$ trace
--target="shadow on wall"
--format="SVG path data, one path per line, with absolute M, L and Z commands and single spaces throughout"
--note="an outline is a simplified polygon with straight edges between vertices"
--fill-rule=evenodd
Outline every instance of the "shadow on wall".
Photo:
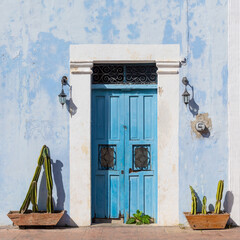
M 202 203 L 198 195 L 195 190 L 194 190 L 196 198 L 197 198 L 197 212 L 201 212 L 202 210 Z
M 53 198 L 54 209 L 57 210 L 64 210 L 65 194 L 62 178 L 62 170 L 63 164 L 60 160 L 56 160 L 55 164 L 54 161 L 51 159 L 52 168 L 54 181 L 56 188 L 57 196 L 57 200 L 56 200 Z M 46 210 L 47 197 L 47 193 L 46 180 L 45 169 L 42 175 L 39 191 L 39 195 L 38 202 L 39 210 Z
M 195 102 L 194 95 L 194 87 L 192 85 L 188 84 L 192 91 L 192 97 L 189 101 L 189 109 L 193 116 L 194 116 L 198 115 L 199 109 L 199 105 Z
M 223 205 L 224 211 L 230 214 L 231 214 L 232 208 L 234 201 L 234 196 L 232 192 L 231 191 L 227 191 L 225 197 Z M 237 225 L 230 216 L 229 220 L 228 221 L 228 225 L 237 226 Z
M 66 105 L 67 109 L 71 116 L 71 117 L 76 114 L 77 110 L 77 107 L 74 103 L 71 97 L 69 100 L 66 100 Z
M 60 160 L 56 160 L 55 164 L 52 159 L 51 161 L 53 168 L 53 174 L 54 182 L 56 187 L 57 195 L 57 200 L 55 202 L 55 209 L 58 210 L 63 210 L 64 208 L 65 197 L 65 193 L 63 185 L 62 176 L 62 170 L 63 164 Z
M 192 96 L 188 103 L 189 111 L 192 113 L 193 117 L 196 117 L 196 119 L 201 115 L 205 115 L 203 114 L 199 114 L 199 105 L 195 102 L 194 93 L 194 88 L 188 81 L 187 85 L 191 88 L 192 92 L 191 96 Z M 196 130 L 194 130 L 197 135 L 199 135 L 199 134 L 204 138 L 209 138 L 210 136 L 210 132 L 207 126 L 204 127 L 206 128 L 202 131 L 200 131 L 196 133 Z
M 60 160 L 56 160 L 56 162 L 55 162 L 51 159 L 52 168 L 54 183 L 56 188 L 57 198 L 58 199 L 53 198 L 54 210 L 64 210 L 64 205 L 66 196 L 65 193 L 62 177 L 62 169 L 64 165 L 63 164 Z M 45 169 L 42 175 L 39 191 L 39 192 L 38 204 L 39 210 L 43 210 L 46 211 L 47 197 L 47 193 L 46 180 Z M 76 223 L 71 219 L 67 212 L 65 212 L 63 216 L 59 222 L 58 222 L 57 226 L 68 226 L 77 227 Z

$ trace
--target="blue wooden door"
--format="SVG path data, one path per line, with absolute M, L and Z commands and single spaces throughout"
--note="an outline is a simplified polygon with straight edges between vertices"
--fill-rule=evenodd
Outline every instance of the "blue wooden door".
M 133 214 L 138 209 L 156 219 L 157 189 L 157 176 L 156 172 L 157 166 L 157 119 L 156 90 L 138 90 L 126 91 L 122 90 L 93 90 L 92 97 L 92 218 L 118 218 L 124 215 L 126 221 L 127 217 Z
M 124 111 L 124 95 L 119 91 L 94 90 L 92 96 L 92 173 L 92 217 L 97 218 L 118 218 L 123 215 L 124 205 L 124 142 L 123 138 L 124 134 L 124 119 L 122 115 Z
M 140 90 L 138 91 L 130 92 L 125 95 L 125 124 L 127 128 L 125 131 L 125 196 L 125 221 L 128 216 L 132 216 L 138 209 L 156 220 L 157 214 L 157 97 L 156 90 Z

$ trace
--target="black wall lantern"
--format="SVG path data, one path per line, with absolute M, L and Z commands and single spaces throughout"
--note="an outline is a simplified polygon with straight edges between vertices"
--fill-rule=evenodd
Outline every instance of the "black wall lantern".
M 71 91 L 71 87 L 68 83 L 68 78 L 65 76 L 63 76 L 61 80 L 62 86 L 62 90 L 60 94 L 58 95 L 59 99 L 59 101 L 62 106 L 63 107 L 66 102 L 66 98 L 67 96 L 64 91 L 63 86 L 68 85 Z
M 187 77 L 183 77 L 182 82 L 185 86 L 185 90 L 183 94 L 182 93 L 183 99 L 183 100 L 187 107 L 187 103 L 188 104 L 190 99 L 190 95 L 187 90 L 187 85 L 189 85 L 189 81 L 188 81 Z

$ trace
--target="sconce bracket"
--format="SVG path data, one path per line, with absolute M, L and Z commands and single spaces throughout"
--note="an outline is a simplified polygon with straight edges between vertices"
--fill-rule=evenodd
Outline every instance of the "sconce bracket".
M 189 82 L 187 78 L 188 77 L 183 77 L 182 79 L 182 83 L 186 86 L 190 83 Z
M 68 85 L 69 86 L 68 82 L 68 78 L 65 76 L 63 76 L 61 80 L 62 85 L 65 85 L 63 86 Z

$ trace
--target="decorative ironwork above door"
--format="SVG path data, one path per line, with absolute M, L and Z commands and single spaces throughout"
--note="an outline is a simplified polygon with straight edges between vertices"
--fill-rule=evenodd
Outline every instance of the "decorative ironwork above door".
M 93 72 L 92 77 L 92 84 L 157 84 L 157 69 L 156 64 L 152 63 L 147 63 L 145 64 L 94 64 L 93 69 L 92 67 Z

